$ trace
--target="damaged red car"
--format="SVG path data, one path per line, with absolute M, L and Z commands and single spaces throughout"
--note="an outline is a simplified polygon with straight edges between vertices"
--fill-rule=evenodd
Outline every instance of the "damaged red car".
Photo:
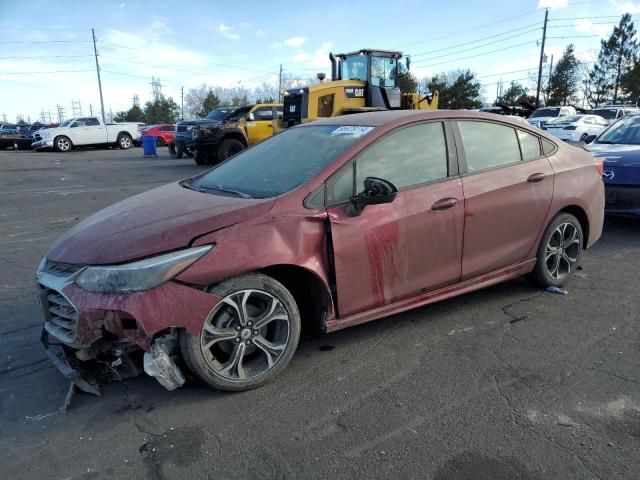
M 38 268 L 36 281 L 44 313 L 43 343 L 55 365 L 83 391 L 99 392 L 92 363 L 114 370 L 141 366 L 170 390 L 184 384 L 185 368 L 203 382 L 218 389 L 243 390 L 261 385 L 283 370 L 295 353 L 302 328 L 318 328 L 328 332 L 401 312 L 527 274 L 543 286 L 558 286 L 569 280 L 580 261 L 581 252 L 599 239 L 603 224 L 604 196 L 601 164 L 588 151 L 560 142 L 544 132 L 503 117 L 466 111 L 358 113 L 292 127 L 199 175 L 134 196 L 82 220 L 54 243 Z

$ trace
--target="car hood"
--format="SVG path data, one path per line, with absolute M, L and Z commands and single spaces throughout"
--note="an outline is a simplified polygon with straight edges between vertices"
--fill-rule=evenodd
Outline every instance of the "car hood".
M 275 201 L 271 199 L 249 199 L 221 196 L 198 192 L 183 187 L 178 183 L 172 183 L 126 199 L 94 214 L 80 222 L 57 239 L 45 256 L 52 261 L 74 264 L 92 265 L 121 263 L 188 246 L 195 237 L 252 219 L 269 211 Z
M 588 147 L 594 156 L 603 160 L 604 166 L 604 171 L 603 178 L 605 183 L 618 184 L 640 185 L 640 145 L 604 144 L 591 143 Z
M 177 123 L 177 126 L 182 126 L 187 125 L 185 126 L 200 125 L 218 125 L 223 123 L 223 122 L 219 120 L 205 119 L 198 119 L 196 120 L 182 121 Z

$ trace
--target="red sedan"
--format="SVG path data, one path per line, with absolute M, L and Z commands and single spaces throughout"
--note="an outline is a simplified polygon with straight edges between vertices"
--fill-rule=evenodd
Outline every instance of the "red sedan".
M 536 128 L 495 115 L 461 111 L 389 111 L 330 118 L 291 128 L 192 178 L 161 187 L 116 204 L 79 223 L 55 242 L 38 268 L 37 285 L 44 311 L 43 342 L 57 366 L 82 389 L 96 393 L 82 366 L 96 359 L 116 367 L 127 364 L 120 357 L 136 349 L 145 350 L 145 371 L 172 390 L 185 382 L 177 357 L 202 381 L 219 389 L 240 390 L 256 387 L 271 379 L 289 363 L 297 347 L 302 325 L 332 331 L 384 317 L 525 275 L 544 287 L 564 285 L 578 267 L 583 250 L 596 243 L 602 232 L 604 204 L 602 165 L 588 151 L 563 143 Z
M 157 146 L 163 146 L 167 145 L 174 139 L 175 131 L 175 125 L 165 124 L 158 125 L 154 125 L 144 128 L 142 135 L 151 135 L 156 136 L 157 142 Z

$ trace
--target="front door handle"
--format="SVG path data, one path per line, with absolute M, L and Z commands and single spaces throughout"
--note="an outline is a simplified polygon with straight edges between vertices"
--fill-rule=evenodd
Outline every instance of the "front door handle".
M 534 183 L 536 183 L 541 181 L 547 176 L 543 173 L 534 173 L 527 178 L 527 182 Z
M 458 199 L 449 197 L 450 198 L 446 198 L 436 201 L 431 207 L 431 209 L 435 211 L 444 210 L 454 207 L 458 202 Z

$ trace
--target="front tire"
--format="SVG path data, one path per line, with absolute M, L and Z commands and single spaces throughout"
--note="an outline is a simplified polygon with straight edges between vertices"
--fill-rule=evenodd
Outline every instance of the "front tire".
M 193 158 L 194 158 L 196 164 L 199 165 L 207 165 L 209 162 L 209 156 L 208 152 L 199 150 L 196 150 Z
M 54 141 L 54 146 L 56 151 L 61 152 L 67 152 L 71 150 L 73 146 L 71 141 L 68 137 L 64 136 L 58 136 Z
M 576 217 L 567 213 L 560 213 L 548 224 L 537 251 L 537 261 L 532 274 L 533 280 L 539 285 L 543 287 L 555 286 L 560 287 L 572 277 L 578 267 L 584 241 L 582 226 Z
M 133 143 L 131 136 L 127 134 L 119 134 L 117 138 L 117 144 L 120 149 L 126 150 L 132 147 Z
M 200 334 L 194 336 L 182 331 L 180 338 L 180 350 L 189 369 L 204 383 L 220 390 L 241 391 L 258 387 L 269 381 L 285 368 L 293 356 L 298 344 L 301 326 L 300 314 L 294 298 L 284 286 L 273 278 L 263 274 L 246 274 L 225 281 L 209 289 L 209 292 L 222 298 L 204 321 Z
M 236 139 L 232 138 L 227 138 L 220 143 L 217 150 L 217 159 L 221 162 L 245 149 L 244 144 L 240 141 Z

